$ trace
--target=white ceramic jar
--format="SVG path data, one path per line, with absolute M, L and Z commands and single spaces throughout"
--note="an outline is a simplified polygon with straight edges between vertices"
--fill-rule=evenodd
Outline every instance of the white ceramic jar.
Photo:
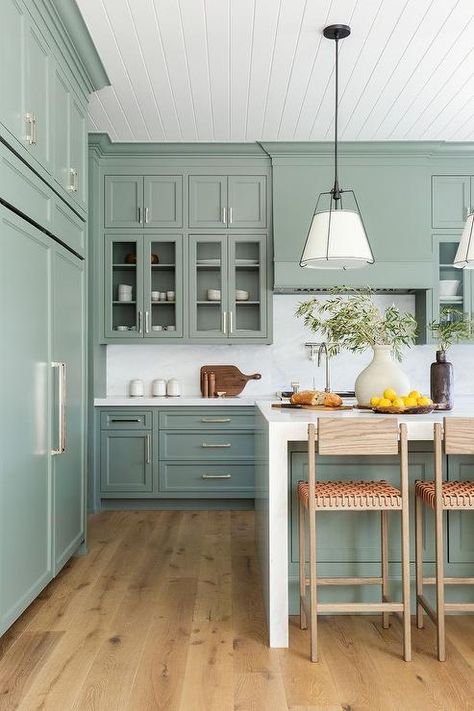
M 180 388 L 180 384 L 178 380 L 174 378 L 171 379 L 167 381 L 166 393 L 168 397 L 178 397 L 181 395 Z
M 129 390 L 130 397 L 144 397 L 144 385 L 143 380 L 139 379 L 135 379 L 130 381 Z
M 163 379 L 155 379 L 152 383 L 152 397 L 165 397 L 167 393 L 167 382 Z

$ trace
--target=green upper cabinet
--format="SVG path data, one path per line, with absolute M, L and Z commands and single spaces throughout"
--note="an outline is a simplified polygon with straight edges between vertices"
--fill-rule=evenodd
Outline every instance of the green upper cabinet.
M 266 180 L 266 176 L 252 175 L 253 176 L 237 175 L 228 177 L 228 226 L 233 229 L 258 228 L 266 228 L 267 224 L 266 191 L 267 193 Z
M 74 200 L 85 210 L 87 206 L 87 121 L 86 110 L 72 93 L 71 95 L 70 114 L 70 159 L 69 174 L 70 180 L 68 188 Z
M 432 178 L 432 227 L 436 229 L 457 229 L 462 230 L 468 213 L 474 208 L 474 196 L 471 191 L 472 178 L 468 175 L 434 175 Z
M 106 234 L 104 242 L 105 251 L 104 310 L 104 325 L 106 338 L 120 337 L 126 339 L 141 337 L 143 333 L 143 235 Z
M 211 229 L 215 228 L 222 229 L 227 223 L 227 176 L 199 175 L 191 175 L 189 178 L 189 227 L 194 228 L 198 228 Z
M 235 229 L 248 229 L 265 228 L 267 223 L 266 212 L 266 176 L 252 175 L 215 176 L 209 175 L 189 175 L 189 228 L 220 229 L 224 227 Z
M 105 176 L 105 228 L 128 228 L 141 227 L 142 221 L 143 189 L 143 178 L 136 176 Z
M 189 334 L 191 338 L 227 340 L 229 327 L 228 318 L 228 244 L 227 235 L 189 235 L 189 306 Z
M 53 59 L 46 43 L 33 21 L 28 21 L 26 32 L 26 66 L 25 89 L 25 107 L 26 143 L 31 154 L 49 173 L 51 160 L 51 109 L 50 105 L 52 70 Z
M 1 11 L 2 25 L 2 38 L 0 44 L 0 120 L 13 137 L 18 141 L 22 141 L 25 131 L 23 102 L 25 63 L 24 41 L 25 33 L 25 27 L 27 20 L 22 4 L 16 0 L 4 0 Z
M 229 253 L 228 257 L 229 291 L 228 301 L 229 315 L 229 338 L 234 339 L 267 337 L 267 286 L 266 282 L 267 268 L 267 256 L 266 252 L 267 238 L 264 234 L 259 235 L 237 234 L 231 233 L 229 237 Z
M 153 228 L 181 228 L 183 225 L 183 181 L 182 176 L 178 175 L 173 176 L 163 175 L 158 176 L 148 176 L 144 178 L 144 213 L 143 217 L 145 226 Z
M 55 122 L 53 134 L 53 151 L 54 177 L 56 181 L 63 189 L 67 189 L 71 184 L 69 151 L 70 153 L 70 89 L 66 80 L 59 67 L 56 65 L 54 73 L 53 99 L 54 103 L 54 116 Z
M 182 176 L 178 175 L 136 176 L 105 176 L 105 228 L 140 228 L 174 228 L 182 226 L 183 197 Z

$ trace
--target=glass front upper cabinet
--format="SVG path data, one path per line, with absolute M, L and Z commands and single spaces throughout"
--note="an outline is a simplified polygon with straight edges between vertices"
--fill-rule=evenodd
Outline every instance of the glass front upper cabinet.
M 105 336 L 132 339 L 136 339 L 141 333 L 143 329 L 143 242 L 141 236 L 136 238 L 125 235 L 113 235 L 107 234 L 105 240 Z
M 190 259 L 190 336 L 202 338 L 226 338 L 228 327 L 227 281 L 228 277 L 227 264 L 227 236 L 223 235 L 209 236 L 190 235 L 189 239 Z
M 433 315 L 434 319 L 438 320 L 442 307 L 454 308 L 472 319 L 471 276 L 469 270 L 454 268 L 453 263 L 459 244 L 459 237 L 454 235 L 434 235 L 435 262 L 437 266 L 434 292 Z
M 265 336 L 267 327 L 266 318 L 266 235 L 229 235 L 229 242 L 229 338 L 248 338 Z
M 150 236 L 146 235 L 144 239 L 144 293 L 143 297 L 144 311 L 144 338 L 165 339 L 183 336 L 183 290 L 182 261 L 182 235 Z

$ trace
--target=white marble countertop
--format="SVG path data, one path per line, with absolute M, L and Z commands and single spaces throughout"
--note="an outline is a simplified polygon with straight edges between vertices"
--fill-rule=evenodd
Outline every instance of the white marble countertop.
M 355 408 L 351 410 L 317 411 L 298 409 L 272 408 L 272 402 L 259 400 L 256 404 L 266 420 L 271 430 L 287 441 L 299 441 L 307 439 L 307 428 L 309 423 L 314 422 L 321 417 L 362 418 L 379 418 L 383 416 L 368 410 L 360 410 Z M 461 396 L 456 398 L 455 407 L 450 411 L 436 411 L 422 415 L 385 415 L 385 417 L 396 417 L 399 422 L 407 423 L 408 436 L 409 440 L 433 440 L 433 426 L 435 422 L 442 422 L 444 417 L 474 416 L 474 396 Z
M 98 398 L 94 399 L 94 406 L 99 407 L 160 407 L 179 406 L 183 407 L 202 406 L 219 406 L 223 407 L 248 406 L 254 406 L 257 399 L 264 402 L 266 398 L 258 397 L 241 397 L 241 396 L 225 398 L 217 398 L 186 397 L 114 397 Z M 275 398 L 269 395 L 268 398 L 270 400 Z

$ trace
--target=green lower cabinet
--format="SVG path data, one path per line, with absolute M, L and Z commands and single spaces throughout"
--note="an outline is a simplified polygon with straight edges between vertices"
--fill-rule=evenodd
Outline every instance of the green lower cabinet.
M 177 496 L 184 495 L 188 497 L 193 494 L 199 497 L 218 496 L 225 498 L 229 496 L 238 496 L 244 498 L 254 498 L 254 464 L 238 464 L 226 462 L 217 464 L 213 463 L 195 463 L 191 464 L 179 462 L 160 462 L 160 492 Z
M 471 511 L 453 511 L 446 514 L 448 521 L 448 550 L 447 554 L 449 563 L 470 563 L 471 567 L 474 560 L 474 516 Z M 448 460 L 448 478 L 450 481 L 461 480 L 474 480 L 474 462 L 472 457 L 461 455 L 449 455 Z
M 100 482 L 101 494 L 108 494 L 128 492 L 132 494 L 139 494 L 145 492 L 151 492 L 153 488 L 152 459 L 152 437 L 150 432 L 122 430 L 116 431 L 101 432 L 101 471 Z
M 195 461 L 235 460 L 250 459 L 254 458 L 254 433 L 225 433 L 209 430 L 201 433 L 187 432 L 160 432 L 160 458 L 169 459 Z

